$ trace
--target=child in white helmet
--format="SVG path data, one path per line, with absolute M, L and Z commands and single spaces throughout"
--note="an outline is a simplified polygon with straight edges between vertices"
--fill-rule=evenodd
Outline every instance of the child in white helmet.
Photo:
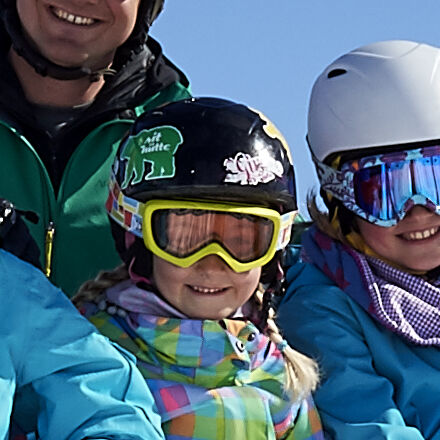
M 310 211 L 315 223 L 302 237 L 302 261 L 287 271 L 288 289 L 279 306 L 279 323 L 292 345 L 319 360 L 323 379 L 315 397 L 323 422 L 324 430 L 333 439 L 385 439 L 416 440 L 440 438 L 440 414 L 438 410 L 440 395 L 440 184 L 440 49 L 431 46 L 408 41 L 385 41 L 359 48 L 341 57 L 326 68 L 316 81 L 311 94 L 308 121 L 308 141 L 320 180 L 321 194 L 329 212 L 324 214 L 311 202 Z
M 135 354 L 138 359 L 138 365 L 154 395 L 166 437 L 170 439 L 323 439 L 320 422 L 310 395 L 317 382 L 315 363 L 289 347 L 280 334 L 273 320 L 272 298 L 282 293 L 283 275 L 280 265 L 296 210 L 294 175 L 287 145 L 272 123 L 246 106 L 217 98 L 198 98 L 170 104 L 140 117 L 120 147 L 114 166 L 107 206 L 118 251 L 125 264 L 114 272 L 101 274 L 96 280 L 84 286 L 74 300 L 100 331 Z

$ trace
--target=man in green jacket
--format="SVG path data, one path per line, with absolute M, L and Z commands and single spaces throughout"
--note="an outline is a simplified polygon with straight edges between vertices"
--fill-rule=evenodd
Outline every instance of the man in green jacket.
M 0 175 L 0 196 L 11 200 L 18 209 L 34 211 L 39 215 L 38 224 L 28 224 L 41 252 L 41 264 L 47 276 L 70 296 L 82 282 L 96 275 L 99 270 L 113 268 L 119 259 L 114 249 L 104 205 L 107 194 L 107 181 L 116 146 L 137 115 L 160 104 L 190 96 L 189 84 L 184 74 L 162 55 L 161 46 L 148 35 L 148 28 L 162 9 L 164 0 L 109 0 L 81 2 L 45 0 L 0 0 L 0 142 L 1 148 Z

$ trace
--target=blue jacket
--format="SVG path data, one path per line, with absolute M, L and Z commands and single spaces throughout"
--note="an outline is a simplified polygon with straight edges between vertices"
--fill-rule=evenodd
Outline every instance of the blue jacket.
M 286 295 L 279 304 L 278 321 L 291 345 L 317 359 L 321 368 L 322 382 L 314 397 L 325 429 L 330 438 L 349 440 L 405 440 L 440 439 L 440 348 L 415 346 L 383 327 L 317 268 L 311 264 L 297 263 L 288 270 L 287 277 L 289 285 Z
M 0 252 L 0 440 L 7 439 L 14 406 L 13 420 L 25 430 L 38 430 L 39 436 L 45 440 L 108 439 L 138 440 L 145 439 L 163 439 L 159 417 L 153 408 L 153 399 L 130 355 L 116 348 L 76 311 L 65 296 L 47 280 L 43 273 L 1 249 Z

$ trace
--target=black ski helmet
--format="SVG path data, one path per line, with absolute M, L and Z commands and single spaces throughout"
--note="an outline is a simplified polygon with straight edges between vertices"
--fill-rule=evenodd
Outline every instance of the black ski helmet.
M 28 40 L 24 34 L 18 14 L 16 4 L 16 0 L 0 0 L 0 17 L 3 23 L 4 30 L 8 34 L 15 51 L 29 63 L 34 68 L 36 72 L 42 76 L 48 76 L 62 80 L 73 80 L 88 76 L 93 77 L 97 74 L 90 69 L 85 67 L 66 67 L 55 64 L 42 55 Z M 139 6 L 138 14 L 136 23 L 132 33 L 128 39 L 118 50 L 137 51 L 145 43 L 150 26 L 162 10 L 164 4 L 164 0 L 141 0 Z
M 113 166 L 114 179 L 125 196 L 144 202 L 154 198 L 177 199 L 203 199 L 213 201 L 226 201 L 247 204 L 266 205 L 282 213 L 297 210 L 294 172 L 288 145 L 278 130 L 264 115 L 241 104 L 224 99 L 205 97 L 187 99 L 171 103 L 146 113 L 137 120 L 119 147 Z M 133 242 L 127 246 L 126 232 L 112 217 L 112 207 L 107 205 L 113 235 L 117 251 L 125 263 L 134 273 L 148 278 L 151 274 L 151 253 L 146 248 L 142 239 L 135 237 Z M 278 276 L 280 252 L 264 268 L 261 280 L 266 283 L 279 282 Z M 129 159 L 134 157 L 138 158 L 134 162 Z
M 241 104 L 220 98 L 205 97 L 187 99 L 171 103 L 146 113 L 137 120 L 120 146 L 113 167 L 116 179 L 124 195 L 143 202 L 153 198 L 195 198 L 234 201 L 251 204 L 264 204 L 278 209 L 281 213 L 297 209 L 295 189 L 294 172 L 287 144 L 279 131 L 264 115 Z

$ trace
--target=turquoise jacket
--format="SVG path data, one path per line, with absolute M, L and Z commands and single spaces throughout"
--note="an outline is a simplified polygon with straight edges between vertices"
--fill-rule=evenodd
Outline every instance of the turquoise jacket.
M 25 431 L 37 431 L 42 439 L 49 440 L 112 439 L 130 440 L 163 439 L 160 421 L 153 403 L 153 397 L 129 354 L 113 345 L 76 311 L 62 292 L 53 286 L 39 270 L 0 249 L 0 298 L 0 440 L 8 439 L 11 419 Z
M 314 397 L 326 432 L 332 439 L 355 440 L 407 440 L 440 439 L 440 349 L 433 347 L 421 347 L 410 344 L 378 323 L 345 293 L 332 283 L 326 275 L 311 264 L 297 263 L 288 270 L 287 277 L 289 286 L 286 295 L 279 304 L 278 321 L 291 345 L 317 359 L 321 368 L 322 382 Z

